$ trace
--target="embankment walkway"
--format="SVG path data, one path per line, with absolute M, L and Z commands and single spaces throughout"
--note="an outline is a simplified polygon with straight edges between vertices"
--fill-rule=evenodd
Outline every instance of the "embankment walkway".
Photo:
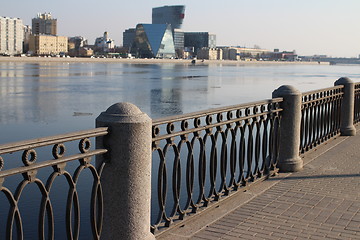
M 305 165 L 302 171 L 295 173 L 281 173 L 276 176 L 242 191 L 217 204 L 213 205 L 209 211 L 205 211 L 158 235 L 156 239 L 228 239 L 356 239 L 360 239 L 360 127 L 357 126 L 358 135 L 351 137 L 338 137 L 310 152 L 303 156 Z

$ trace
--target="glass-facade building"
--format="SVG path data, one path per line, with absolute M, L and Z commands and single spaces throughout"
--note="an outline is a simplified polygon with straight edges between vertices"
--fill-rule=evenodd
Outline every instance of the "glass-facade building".
M 183 57 L 184 47 L 184 32 L 180 30 L 182 24 L 185 16 L 185 6 L 183 5 L 175 5 L 171 6 L 167 6 L 157 7 L 152 9 L 152 23 L 155 24 L 170 24 L 172 29 L 173 36 L 176 55 L 176 57 L 182 58 Z
M 180 29 L 183 22 L 183 20 L 185 16 L 185 6 L 181 5 L 177 5 L 173 6 L 166 6 L 154 8 L 152 10 L 152 23 L 155 24 L 171 24 L 172 29 Z
M 138 58 L 175 58 L 175 51 L 173 35 L 171 26 L 168 24 L 138 24 L 136 28 L 135 38 L 131 47 L 131 54 Z
M 175 49 L 179 49 L 183 50 L 184 48 L 184 32 L 182 30 L 178 29 L 174 29 L 174 43 Z
M 195 52 L 196 53 L 198 49 L 205 48 L 203 47 L 210 48 L 216 48 L 216 36 L 217 35 L 206 32 L 185 32 L 184 35 L 184 47 L 189 48 L 193 48 Z
M 134 40 L 135 36 L 136 29 L 135 28 L 131 28 L 126 30 L 123 32 L 123 47 L 130 48 Z

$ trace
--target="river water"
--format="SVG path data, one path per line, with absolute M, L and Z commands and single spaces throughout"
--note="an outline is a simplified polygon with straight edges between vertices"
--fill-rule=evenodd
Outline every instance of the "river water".
M 282 85 L 292 85 L 301 91 L 309 91 L 332 86 L 339 77 L 350 77 L 355 83 L 360 81 L 359 65 L 334 65 L 273 64 L 229 65 L 151 64 L 97 63 L 0 63 L 0 144 L 16 141 L 41 137 L 68 132 L 94 128 L 96 117 L 114 103 L 121 102 L 131 102 L 154 119 L 161 117 L 182 114 L 216 107 L 232 105 L 271 98 L 272 91 Z M 40 210 L 36 207 L 42 198 L 34 184 L 30 184 L 22 195 L 22 199 L 19 205 L 24 223 L 24 231 L 27 239 L 38 239 L 36 230 L 31 223 Z M 55 236 L 60 239 L 64 237 L 63 229 L 66 197 L 60 189 L 68 184 L 64 178 L 59 178 L 53 186 L 51 201 L 54 207 L 54 217 L 58 223 L 55 227 Z M 91 235 L 88 225 L 89 209 L 82 206 L 90 206 L 89 200 L 91 175 L 88 171 L 77 184 L 77 188 L 81 204 L 81 239 L 89 239 Z M 6 222 L 8 200 L 0 193 L 0 222 Z M 14 190 L 21 179 L 19 175 L 20 179 L 6 179 L 5 183 L 8 188 Z M 15 156 L 9 161 L 5 161 L 5 169 L 11 167 Z M 0 229 L 0 239 L 5 236 L 5 223 Z M 37 175 L 44 174 L 44 179 L 50 175 L 48 171 Z
M 251 65 L 201 65 L 179 64 L 135 64 L 113 63 L 0 63 L 0 143 L 15 141 L 67 132 L 93 128 L 96 117 L 114 103 L 126 101 L 133 103 L 152 118 L 174 115 L 212 108 L 266 99 L 271 97 L 272 91 L 282 85 L 292 85 L 302 91 L 306 91 L 333 86 L 334 81 L 343 76 L 349 77 L 355 82 L 360 81 L 359 65 L 286 65 L 277 64 L 265 65 L 261 64 Z

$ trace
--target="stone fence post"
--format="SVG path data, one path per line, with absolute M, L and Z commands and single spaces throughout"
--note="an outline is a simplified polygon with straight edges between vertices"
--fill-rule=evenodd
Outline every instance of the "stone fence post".
M 352 136 L 356 135 L 356 130 L 353 123 L 354 121 L 354 100 L 355 92 L 354 94 L 355 86 L 355 85 L 353 81 L 348 78 L 344 77 L 342 77 L 335 82 L 335 86 L 342 85 L 344 85 L 344 95 L 341 107 L 341 114 L 340 129 L 341 135 L 346 136 Z
M 105 166 L 101 178 L 104 204 L 103 219 L 104 219 L 101 239 L 109 240 L 116 239 L 133 240 L 146 239 L 156 239 L 150 231 L 151 165 L 151 159 L 152 155 L 151 148 L 152 137 L 151 133 L 152 121 L 149 117 L 133 104 L 127 103 L 117 103 L 108 108 L 105 112 L 102 112 L 96 120 L 96 127 L 109 127 L 109 135 L 96 139 L 97 148 L 103 148 L 103 144 L 109 151 L 107 157 L 108 162 Z M 96 160 L 98 165 L 102 160 L 102 156 Z
M 278 167 L 281 172 L 293 172 L 301 170 L 303 167 L 303 161 L 300 157 L 299 153 L 300 143 L 301 117 L 302 93 L 293 87 L 288 85 L 284 85 L 273 91 L 272 96 L 273 98 L 282 97 L 283 99 L 282 106 L 281 104 L 283 110 L 282 115 L 280 127 L 279 146 L 279 154 Z

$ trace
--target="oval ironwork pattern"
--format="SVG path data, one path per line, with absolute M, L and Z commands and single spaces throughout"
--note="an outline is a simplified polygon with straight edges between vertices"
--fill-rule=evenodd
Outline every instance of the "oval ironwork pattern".
M 282 99 L 278 98 L 247 104 L 233 106 L 160 119 L 153 121 L 152 133 L 153 139 L 153 163 L 158 164 L 152 168 L 159 170 L 153 174 L 153 180 L 157 182 L 157 188 L 152 190 L 158 193 L 152 195 L 158 197 L 152 206 L 152 224 L 151 228 L 153 232 L 164 226 L 169 226 L 175 222 L 204 209 L 210 204 L 230 195 L 241 187 L 264 177 L 277 170 L 276 166 L 277 160 L 279 126 L 281 118 L 281 105 Z M 168 153 L 171 148 L 171 157 Z
M 315 91 L 307 92 L 302 94 L 301 135 L 300 148 L 299 146 L 300 153 L 304 153 L 312 149 L 322 143 L 339 134 L 340 134 L 340 127 L 341 107 L 343 96 L 343 85 L 330 88 L 322 89 Z
M 80 214 L 81 204 L 77 187 L 80 176 L 85 170 L 89 170 L 91 173 L 92 194 L 87 198 L 91 199 L 89 208 L 91 212 L 91 216 L 89 220 L 89 227 L 92 231 L 92 239 L 100 239 L 102 227 L 103 203 L 101 184 L 100 179 L 105 162 L 99 164 L 98 169 L 93 165 L 92 158 L 97 155 L 101 155 L 106 153 L 107 149 L 91 149 L 91 142 L 90 138 L 107 135 L 108 131 L 107 128 L 99 128 L 88 130 L 50 137 L 7 144 L 0 145 L 0 194 L 6 195 L 7 203 L 1 203 L 10 206 L 8 213 L 5 234 L 6 239 L 27 239 L 34 236 L 27 236 L 24 230 L 24 223 L 22 217 L 22 211 L 19 204 L 28 187 L 32 184 L 37 187 L 41 196 L 41 201 L 39 208 L 38 219 L 32 219 L 38 223 L 36 232 L 39 239 L 55 239 L 55 228 L 57 221 L 54 217 L 53 200 L 51 196 L 54 183 L 60 176 L 66 179 L 67 185 L 64 189 L 60 189 L 63 194 L 67 195 L 66 208 L 64 215 L 65 229 L 63 238 L 72 239 L 79 239 L 80 235 Z M 7 167 L 8 160 L 12 160 L 13 156 L 19 156 L 24 165 L 17 168 Z M 66 156 L 67 146 L 71 147 L 75 141 L 78 141 L 79 148 L 77 153 Z M 5 180 L 12 177 L 20 178 L 20 182 L 13 184 L 9 187 Z M 53 159 L 44 161 L 40 154 L 47 155 L 46 151 L 50 146 L 50 151 Z M 78 165 L 72 175 L 67 169 L 71 169 L 76 165 L 76 161 Z M 72 167 L 67 167 L 67 165 L 72 165 Z M 49 174 L 44 176 L 44 172 Z

